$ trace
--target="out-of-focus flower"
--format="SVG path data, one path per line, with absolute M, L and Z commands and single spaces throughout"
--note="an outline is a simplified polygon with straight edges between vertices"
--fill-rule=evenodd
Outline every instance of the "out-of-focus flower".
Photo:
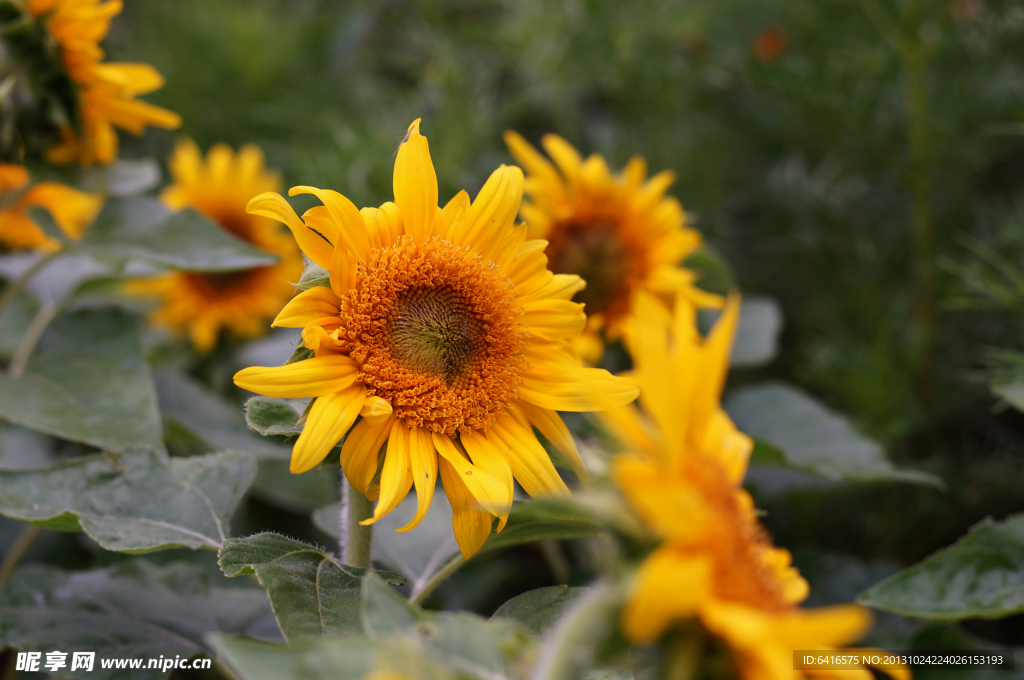
M 102 196 L 87 193 L 59 183 L 45 181 L 30 185 L 30 174 L 22 165 L 0 164 L 0 244 L 11 250 L 32 249 L 55 250 L 60 248 L 60 243 L 46 234 L 28 215 L 28 209 L 35 207 L 46 209 L 62 232 L 71 239 L 77 240 L 94 220 L 105 200 Z
M 776 60 L 784 54 L 787 47 L 788 41 L 786 32 L 780 27 L 769 27 L 757 33 L 751 41 L 751 51 L 758 60 L 768 63 Z
M 830 650 L 858 639 L 871 624 L 868 610 L 852 604 L 806 611 L 796 606 L 808 596 L 809 586 L 792 565 L 788 551 L 774 547 L 757 518 L 752 498 L 740 486 L 753 442 L 737 428 L 719 406 L 738 320 L 740 297 L 732 294 L 707 338 L 699 336 L 693 303 L 679 297 L 672 315 L 646 293 L 637 295 L 627 342 L 633 354 L 644 413 L 629 405 L 600 415 L 625 450 L 612 461 L 612 477 L 638 517 L 660 542 L 634 576 L 621 619 L 623 634 L 636 645 L 657 641 L 678 620 L 694 619 L 731 648 L 736 669 L 745 680 L 799 680 L 807 674 L 793 669 L 793 650 Z M 871 679 L 871 673 L 863 668 L 853 671 L 814 671 L 815 675 Z M 909 677 L 905 670 L 888 672 L 902 679 Z
M 316 357 L 276 368 L 246 368 L 234 377 L 239 387 L 277 398 L 315 398 L 292 454 L 291 471 L 304 472 L 321 462 L 355 422 L 341 449 L 341 467 L 356 490 L 372 495 L 380 448 L 387 442 L 373 522 L 392 511 L 414 485 L 419 499 L 416 515 L 402 530 L 415 528 L 429 508 L 439 472 L 454 510 L 453 529 L 463 555 L 472 556 L 487 538 L 496 515 L 499 532 L 507 520 L 515 478 L 532 496 L 570 493 L 532 429 L 536 427 L 575 467 L 579 476 L 587 475 L 575 443 L 556 411 L 590 411 L 633 401 L 638 390 L 603 370 L 584 368 L 568 344 L 585 326 L 582 306 L 569 300 L 583 285 L 580 277 L 549 272 L 543 241 L 528 241 L 526 226 L 513 224 L 522 198 L 523 176 L 519 168 L 503 166 L 493 173 L 473 202 L 461 191 L 441 210 L 434 167 L 417 119 L 398 151 L 394 174 L 395 202 L 360 211 L 340 193 L 298 186 L 289 193 L 314 193 L 325 205 L 308 210 L 300 220 L 281 196 L 267 193 L 251 201 L 249 211 L 287 223 L 308 258 L 330 272 L 330 286 L 316 286 L 292 299 L 273 324 L 303 328 L 304 344 Z
M 181 117 L 177 114 L 135 98 L 163 87 L 164 79 L 156 69 L 147 64 L 103 62 L 104 53 L 99 44 L 107 34 L 110 20 L 122 10 L 121 0 L 29 0 L 26 7 L 31 14 L 41 20 L 59 47 L 64 68 L 77 89 L 80 134 L 69 124 L 61 130 L 62 141 L 47 152 L 48 161 L 55 163 L 108 164 L 116 158 L 118 150 L 116 127 L 140 136 L 147 126 L 175 129 L 181 125 Z
M 588 317 L 587 332 L 574 344 L 586 360 L 596 363 L 603 350 L 601 332 L 610 339 L 618 338 L 629 320 L 632 296 L 641 289 L 670 299 L 680 293 L 703 306 L 721 306 L 721 298 L 696 289 L 694 273 L 679 266 L 680 261 L 700 246 L 700 233 L 685 226 L 685 213 L 677 200 L 664 194 L 675 176 L 666 170 L 648 179 L 646 164 L 642 157 L 634 157 L 617 177 L 612 175 L 603 157 L 595 154 L 583 161 L 575 148 L 559 136 L 547 134 L 541 141 L 553 164 L 515 132 L 507 131 L 504 138 L 512 154 L 528 173 L 525 189 L 531 201 L 524 203 L 520 211 L 528 226 L 530 237 L 549 241 L 546 250 L 553 272 L 579 275 L 587 285 L 575 298 L 585 304 Z
M 279 175 L 265 169 L 263 153 L 256 146 L 245 146 L 235 154 L 230 147 L 220 144 L 210 148 L 205 161 L 198 148 L 189 140 L 182 140 L 168 162 L 175 182 L 161 193 L 161 199 L 172 209 L 192 208 L 220 224 L 225 230 L 255 246 L 280 257 L 280 261 L 272 266 L 220 273 L 179 272 L 129 282 L 129 292 L 157 298 L 161 304 L 150 315 L 154 323 L 188 336 L 198 352 L 207 352 L 213 348 L 222 330 L 244 337 L 254 337 L 265 333 L 266 321 L 276 314 L 294 292 L 293 282 L 298 280 L 302 270 L 302 258 L 293 238 L 273 220 L 245 212 L 248 201 L 256 195 L 280 187 Z

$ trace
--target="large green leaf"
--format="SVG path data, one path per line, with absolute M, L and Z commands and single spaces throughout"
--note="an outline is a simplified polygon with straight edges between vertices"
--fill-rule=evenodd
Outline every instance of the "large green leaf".
M 118 267 L 133 260 L 165 267 L 195 271 L 226 271 L 271 265 L 277 260 L 275 256 L 262 251 L 232 235 L 215 223 L 190 208 L 174 213 L 156 199 L 147 197 L 132 197 L 109 200 L 79 243 L 70 245 L 70 249 L 83 251 L 99 260 Z M 50 217 L 43 210 L 32 210 L 33 218 L 44 224 Z
M 118 658 L 192 657 L 209 653 L 203 636 L 218 631 L 274 638 L 280 637 L 267 599 L 259 587 L 217 587 L 206 569 L 198 564 L 180 563 L 158 566 L 138 558 L 93 571 L 68 572 L 49 566 L 34 565 L 23 568 L 0 592 L 0 647 L 9 646 L 19 650 L 45 653 L 57 650 L 67 653 L 67 665 L 59 674 L 81 679 L 146 680 L 165 677 L 172 672 L 154 669 L 103 669 L 100 660 Z M 72 654 L 79 651 L 96 653 L 93 671 L 70 671 Z
M 136 318 L 117 308 L 79 310 L 59 317 L 43 334 L 35 354 L 22 375 L 15 378 L 0 373 L 0 417 L 22 426 L 109 450 L 123 450 L 137 445 L 162 450 L 161 428 L 154 388 L 139 339 L 139 324 Z
M 219 565 L 228 577 L 254 573 L 261 585 L 266 589 L 282 632 L 289 641 L 304 637 L 318 637 L 357 632 L 361 631 L 359 611 L 361 579 L 366 570 L 342 565 L 332 555 L 314 546 L 273 533 L 263 533 L 243 538 L 224 541 L 219 554 Z M 401 576 L 382 572 L 389 581 L 400 584 L 406 582 Z
M 32 296 L 22 290 L 12 298 L 6 307 L 0 313 L 0 359 L 9 360 L 13 356 L 30 324 L 39 310 L 39 304 Z
M 813 472 L 832 480 L 897 481 L 944 486 L 942 480 L 935 475 L 921 471 L 896 468 L 887 458 L 879 445 L 856 432 L 846 419 L 830 410 L 804 392 L 784 383 L 772 382 L 738 390 L 730 395 L 725 408 L 741 431 L 778 449 L 791 467 Z
M 506 602 L 495 612 L 492 618 L 505 618 L 517 621 L 535 635 L 542 636 L 551 628 L 565 610 L 579 598 L 588 592 L 588 588 L 572 587 L 558 585 L 532 590 L 517 596 Z
M 326 465 L 301 474 L 292 474 L 289 469 L 289 461 L 283 460 L 261 459 L 259 463 L 258 473 L 251 489 L 252 493 L 264 501 L 296 513 L 305 514 L 337 501 L 339 497 L 339 465 Z
M 197 381 L 181 373 L 163 370 L 155 372 L 154 377 L 161 412 L 163 413 L 165 425 L 171 423 L 186 430 L 207 444 L 209 450 L 230 449 L 247 451 L 260 458 L 287 460 L 291 454 L 291 448 L 257 435 L 248 428 L 241 408 L 229 403 Z
M 249 453 L 229 452 L 186 458 L 169 458 L 164 454 L 144 449 L 75 459 L 37 469 L 0 472 L 0 514 L 47 528 L 64 531 L 83 530 L 104 548 L 121 552 L 140 553 L 175 547 L 217 548 L 228 535 L 230 516 L 256 474 L 256 462 Z
M 860 603 L 910 617 L 937 620 L 958 620 L 970 618 L 1000 618 L 1024 611 L 1024 514 L 1018 514 L 998 523 L 986 518 L 955 544 L 888 578 L 858 596 Z

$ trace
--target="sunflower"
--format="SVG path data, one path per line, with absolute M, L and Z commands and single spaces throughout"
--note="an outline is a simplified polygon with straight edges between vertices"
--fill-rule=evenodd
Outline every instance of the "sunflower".
M 266 320 L 273 317 L 294 292 L 294 286 L 288 282 L 298 280 L 302 270 L 302 258 L 291 236 L 272 220 L 246 212 L 246 205 L 254 196 L 280 186 L 278 174 L 265 170 L 263 153 L 255 146 L 244 146 L 236 155 L 228 145 L 218 144 L 210 149 L 205 160 L 194 143 L 187 139 L 179 142 L 168 163 L 175 182 L 163 191 L 160 199 L 172 209 L 193 208 L 216 222 L 226 231 L 259 248 L 279 256 L 280 261 L 271 266 L 219 273 L 178 272 L 129 282 L 128 292 L 157 298 L 161 303 L 151 314 L 151 322 L 189 336 L 197 351 L 208 352 L 214 347 L 222 329 L 243 337 L 254 337 L 264 333 Z
M 30 249 L 57 250 L 61 244 L 47 235 L 27 214 L 29 208 L 38 207 L 46 209 L 62 232 L 70 238 L 77 240 L 93 221 L 104 203 L 103 196 L 86 193 L 65 185 L 53 182 L 39 182 L 30 186 L 30 175 L 22 165 L 0 164 L 0 240 L 0 244 L 11 250 Z
M 329 285 L 313 287 L 292 299 L 273 324 L 303 329 L 304 345 L 316 355 L 304 361 L 273 368 L 250 367 L 237 373 L 234 381 L 242 388 L 276 398 L 314 398 L 292 455 L 291 471 L 298 474 L 318 465 L 344 436 L 340 462 L 349 481 L 359 492 L 375 494 L 371 486 L 378 470 L 378 451 L 387 443 L 379 484 L 379 500 L 369 524 L 389 513 L 415 485 L 418 501 L 416 516 L 402 530 L 415 528 L 429 509 L 438 472 L 454 511 L 453 529 L 463 555 L 473 555 L 485 541 L 497 516 L 499 532 L 507 520 L 515 478 L 531 496 L 569 494 L 533 429 L 537 428 L 583 477 L 587 474 L 572 437 L 556 411 L 590 411 L 634 400 L 637 389 L 602 370 L 584 368 L 568 342 L 585 327 L 583 307 L 569 299 L 585 285 L 578 276 L 549 272 L 544 241 L 527 240 L 527 227 L 513 224 L 522 198 L 523 176 L 519 168 L 503 166 L 493 173 L 472 203 L 463 190 L 441 210 L 434 167 L 417 119 L 398 150 L 394 173 L 395 202 L 359 211 L 348 199 L 333 191 L 297 186 L 289 194 L 313 194 L 324 204 L 308 210 L 300 220 L 281 196 L 267 193 L 251 201 L 249 211 L 287 223 L 307 257 L 329 272 Z
M 685 226 L 685 213 L 677 200 L 664 194 L 675 178 L 668 170 L 647 179 L 646 162 L 639 156 L 632 158 L 621 173 L 613 177 L 603 156 L 595 154 L 583 161 L 576 149 L 558 135 L 548 134 L 542 140 L 542 145 L 554 161 L 554 165 L 514 131 L 504 134 L 510 153 L 527 170 L 526 192 L 530 199 L 520 210 L 529 227 L 529 237 L 548 240 L 546 250 L 553 272 L 580 275 L 588 284 L 575 298 L 586 305 L 589 325 L 576 346 L 589 361 L 599 361 L 603 349 L 602 334 L 609 339 L 617 339 L 629 320 L 632 296 L 640 289 L 664 297 L 668 303 L 679 292 L 703 307 L 721 307 L 721 298 L 695 288 L 695 274 L 678 264 L 701 245 L 700 233 Z
M 47 159 L 55 163 L 108 164 L 117 157 L 118 141 L 115 127 L 140 135 L 148 125 L 174 130 L 181 125 L 180 115 L 134 98 L 152 92 L 163 86 L 165 80 L 156 69 L 146 64 L 103 62 L 104 53 L 99 44 L 108 32 L 110 19 L 122 11 L 121 0 L 28 0 L 27 7 L 29 13 L 45 22 L 47 30 L 59 47 L 63 64 L 68 76 L 77 85 L 81 130 L 77 135 L 69 126 L 61 130 L 63 140 L 47 152 Z
M 830 650 L 858 639 L 871 624 L 870 612 L 854 604 L 807 610 L 795 606 L 809 594 L 807 583 L 792 566 L 789 552 L 773 546 L 757 520 L 750 495 L 733 484 L 716 460 L 691 452 L 671 472 L 659 464 L 623 455 L 613 461 L 613 478 L 639 516 L 664 541 L 646 559 L 635 576 L 622 616 L 622 630 L 629 640 L 640 645 L 655 641 L 677 620 L 696 617 L 706 630 L 729 646 L 743 680 L 779 680 L 804 678 L 804 672 L 793 670 L 793 649 Z M 871 679 L 869 670 L 852 671 L 813 671 L 817 675 Z
M 631 405 L 612 409 L 598 415 L 626 450 L 612 461 L 612 477 L 640 519 L 662 541 L 638 569 L 621 618 L 624 635 L 638 645 L 655 641 L 677 620 L 696 617 L 707 631 L 726 642 L 733 651 L 737 667 L 745 680 L 801 679 L 803 673 L 793 670 L 793 649 L 829 650 L 858 638 L 871 623 L 868 611 L 854 604 L 807 611 L 795 606 L 809 595 L 808 585 L 792 565 L 789 552 L 774 547 L 756 517 L 753 500 L 739 485 L 745 473 L 753 441 L 738 431 L 719 404 L 739 315 L 740 299 L 734 294 L 726 300 L 724 310 L 707 337 L 699 336 L 694 302 L 679 296 L 672 314 L 645 292 L 636 296 L 627 333 L 635 364 L 634 378 L 640 386 L 643 412 Z M 851 671 L 815 671 L 815 674 L 848 677 Z M 870 672 L 861 668 L 857 676 L 869 680 Z

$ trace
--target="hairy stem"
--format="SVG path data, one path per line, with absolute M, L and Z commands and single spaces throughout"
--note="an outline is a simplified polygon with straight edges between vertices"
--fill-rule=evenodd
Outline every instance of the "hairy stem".
M 366 569 L 370 568 L 372 536 L 373 526 L 361 526 L 360 521 L 373 517 L 374 503 L 353 487 L 342 472 L 341 481 L 342 508 L 340 521 L 342 562 L 347 565 Z
M 8 284 L 0 294 L 0 315 L 3 312 L 7 305 L 11 303 L 19 291 L 40 271 L 58 255 L 61 251 L 54 251 L 39 258 L 19 276 Z
M 0 585 L 6 584 L 13 575 L 14 571 L 33 543 L 42 531 L 41 527 L 33 525 L 26 525 L 22 530 L 11 546 L 0 565 Z
M 58 306 L 52 303 L 46 303 L 34 317 L 19 344 L 12 358 L 8 368 L 8 374 L 13 378 L 18 377 L 24 370 L 45 329 L 57 314 Z

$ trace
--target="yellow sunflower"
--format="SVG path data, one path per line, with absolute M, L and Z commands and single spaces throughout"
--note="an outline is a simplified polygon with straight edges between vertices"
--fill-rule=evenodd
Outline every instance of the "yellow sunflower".
M 663 171 L 648 179 L 645 159 L 634 156 L 619 175 L 613 176 L 602 156 L 595 154 L 583 161 L 576 149 L 558 135 L 548 134 L 541 140 L 554 165 L 515 132 L 508 131 L 504 137 L 512 156 L 528 171 L 525 190 L 531 201 L 522 205 L 521 212 L 529 227 L 529 237 L 548 240 L 546 249 L 553 272 L 580 275 L 588 284 L 575 298 L 586 305 L 588 328 L 576 345 L 587 360 L 598 361 L 603 349 L 602 334 L 611 340 L 619 337 L 629 318 L 633 294 L 642 290 L 664 297 L 667 302 L 680 292 L 701 306 L 721 307 L 721 298 L 695 288 L 695 274 L 678 264 L 701 245 L 700 233 L 685 226 L 685 213 L 677 200 L 664 194 L 675 178 L 672 172 Z
M 302 272 L 302 257 L 291 236 L 274 221 L 245 211 L 249 200 L 261 193 L 280 187 L 279 175 L 265 169 L 263 153 L 255 146 L 244 146 L 236 155 L 228 145 L 218 144 L 210 149 L 205 160 L 193 141 L 182 140 L 168 160 L 174 183 L 161 194 L 162 201 L 174 210 L 191 207 L 218 223 L 228 232 L 261 249 L 279 256 L 280 261 L 271 266 L 219 273 L 178 272 L 129 282 L 129 292 L 158 298 L 161 305 L 151 313 L 151 322 L 188 336 L 198 351 L 207 352 L 213 348 L 222 329 L 243 337 L 255 337 L 265 332 L 267 319 L 272 318 L 293 294 L 294 286 L 288 281 L 297 281 Z
M 829 650 L 857 639 L 871 623 L 868 611 L 854 604 L 808 611 L 796 607 L 810 592 L 786 550 L 775 548 L 757 519 L 752 498 L 738 485 L 745 473 L 752 444 L 721 409 L 720 399 L 739 316 L 739 297 L 730 296 L 718 321 L 705 339 L 697 331 L 694 302 L 679 296 L 672 315 L 646 292 L 636 295 L 627 334 L 635 365 L 634 376 L 641 389 L 643 412 L 631 405 L 611 409 L 598 415 L 627 451 L 613 460 L 612 477 L 638 516 L 662 542 L 637 571 L 622 617 L 623 632 L 633 643 L 646 644 L 658 639 L 676 620 L 696 617 L 707 631 L 726 642 L 734 652 L 737 668 L 745 680 L 798 680 L 805 673 L 793 670 L 793 649 Z M 871 679 L 869 671 L 813 671 L 817 675 Z
M 32 15 L 45 21 L 46 29 L 59 46 L 63 63 L 68 75 L 77 87 L 81 120 L 81 136 L 76 135 L 69 127 L 62 131 L 63 141 L 47 152 L 48 161 L 56 163 L 107 164 L 117 158 L 118 142 L 115 126 L 140 136 L 147 125 L 175 130 L 181 123 L 180 115 L 134 98 L 152 92 L 163 86 L 165 80 L 156 69 L 147 64 L 102 62 L 105 53 L 98 45 L 108 33 L 110 19 L 122 11 L 121 0 L 29 0 L 26 7 Z
M 308 258 L 330 272 L 330 286 L 315 287 L 295 297 L 280 313 L 273 325 L 303 328 L 304 343 L 316 357 L 279 367 L 246 369 L 235 375 L 236 385 L 259 394 L 285 398 L 315 398 L 292 454 L 291 471 L 299 474 L 317 465 L 344 436 L 340 464 L 356 490 L 371 494 L 380 448 L 388 443 L 379 482 L 379 500 L 370 524 L 392 511 L 414 485 L 418 496 L 418 513 L 402 531 L 416 527 L 428 510 L 439 472 L 454 510 L 453 530 L 464 556 L 473 555 L 486 540 L 496 515 L 499 532 L 507 519 L 515 478 L 531 496 L 569 493 L 532 428 L 536 428 L 570 461 L 580 476 L 587 475 L 574 442 L 557 411 L 590 411 L 633 401 L 637 389 L 602 370 L 584 368 L 568 342 L 585 327 L 583 308 L 569 299 L 585 285 L 576 275 L 557 275 L 548 270 L 544 241 L 527 240 L 527 227 L 513 224 L 522 198 L 523 176 L 519 168 L 502 166 L 492 174 L 472 204 L 464 190 L 439 209 L 437 182 L 426 141 L 416 120 L 398 151 L 394 173 L 395 202 L 360 210 L 338 192 L 295 186 L 290 194 L 313 194 L 323 203 L 298 218 L 281 195 L 267 193 L 251 201 L 249 211 L 287 223 Z
M 39 182 L 29 186 L 31 176 L 23 166 L 10 164 L 0 164 L 0 239 L 0 243 L 9 250 L 32 249 L 57 250 L 61 244 L 48 236 L 27 214 L 29 208 L 38 207 L 47 209 L 62 232 L 70 238 L 77 240 L 93 221 L 104 203 L 103 196 L 86 193 L 65 185 L 53 182 Z
M 831 650 L 856 640 L 870 627 L 870 613 L 858 605 L 844 605 L 808 610 L 796 607 L 809 593 L 807 584 L 792 565 L 789 552 L 774 547 L 757 520 L 752 500 L 741 488 L 735 487 L 717 461 L 692 451 L 672 471 L 659 464 L 623 455 L 613 462 L 613 478 L 641 519 L 664 541 L 645 561 L 635 576 L 622 616 L 623 633 L 634 643 L 645 644 L 655 641 L 679 619 L 697 618 L 706 630 L 726 643 L 733 652 L 735 664 L 743 680 L 798 680 L 810 674 L 793 669 L 793 650 Z M 816 671 L 812 674 L 868 680 L 872 677 L 867 669 L 855 671 Z M 888 671 L 898 678 L 905 674 Z

